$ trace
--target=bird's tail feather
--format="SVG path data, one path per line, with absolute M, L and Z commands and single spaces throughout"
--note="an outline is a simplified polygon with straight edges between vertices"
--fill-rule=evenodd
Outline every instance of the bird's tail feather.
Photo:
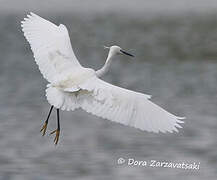
M 68 110 L 66 111 L 75 110 L 77 107 L 78 109 L 77 97 L 76 99 L 76 94 L 71 92 L 64 92 L 55 87 L 48 85 L 46 91 L 46 96 L 49 103 L 55 107 L 58 108 L 62 110 Z

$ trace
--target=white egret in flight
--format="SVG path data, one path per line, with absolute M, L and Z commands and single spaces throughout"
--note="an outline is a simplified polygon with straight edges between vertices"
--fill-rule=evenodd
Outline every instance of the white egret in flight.
M 150 96 L 148 95 L 132 91 L 112 85 L 99 78 L 106 74 L 115 56 L 119 54 L 124 54 L 129 56 L 133 56 L 117 46 L 106 47 L 109 51 L 105 64 L 102 68 L 96 71 L 92 69 L 82 67 L 76 57 L 71 46 L 70 39 L 67 28 L 62 23 L 58 26 L 31 12 L 21 23 L 22 29 L 25 37 L 30 44 L 36 62 L 43 76 L 49 83 L 46 90 L 46 97 L 51 106 L 48 116 L 41 130 L 43 135 L 45 135 L 50 115 L 54 106 L 57 110 L 57 129 L 50 134 L 56 133 L 54 141 L 56 145 L 59 139 L 60 129 L 59 109 L 63 110 L 72 111 L 78 108 L 81 108 L 86 111 L 93 114 L 106 119 L 126 125 L 150 132 L 178 132 L 177 128 L 181 128 L 179 123 L 183 123 L 183 117 L 178 117 L 168 112 L 150 101 Z

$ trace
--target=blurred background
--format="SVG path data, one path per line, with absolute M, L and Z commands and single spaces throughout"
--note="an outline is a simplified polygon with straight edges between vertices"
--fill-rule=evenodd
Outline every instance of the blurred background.
M 69 0 L 47 0 L 39 1 L 33 0 L 5 1 L 0 0 L 0 91 L 0 180 L 55 180 L 59 179 L 98 180 L 108 180 L 112 179 L 125 180 L 132 179 L 136 180 L 153 179 L 159 180 L 176 179 L 196 180 L 201 179 L 215 180 L 217 176 L 217 22 L 217 0 L 133 0 L 100 1 L 92 0 L 83 1 Z M 47 83 L 41 75 L 34 61 L 30 48 L 21 31 L 20 22 L 30 10 L 35 13 L 57 24 L 65 24 L 68 28 L 73 48 L 82 65 L 96 69 L 100 68 L 104 63 L 108 52 L 103 49 L 103 45 L 109 46 L 116 44 L 127 50 L 136 56 L 133 60 L 123 56 L 119 56 L 112 65 L 110 72 L 103 79 L 113 84 L 133 90 L 153 95 L 152 101 L 163 107 L 174 114 L 188 117 L 179 133 L 169 134 L 156 134 L 144 132 L 108 121 L 88 114 L 80 110 L 73 112 L 61 112 L 61 133 L 59 145 L 55 147 L 53 143 L 53 136 L 48 135 L 42 138 L 39 131 L 46 117 L 50 107 L 46 100 L 44 91 Z M 200 170 L 191 170 L 143 167 L 132 167 L 116 164 L 119 157 L 141 160 L 151 160 L 192 163 L 200 163 Z M 56 128 L 56 113 L 53 112 L 48 129 L 48 133 Z

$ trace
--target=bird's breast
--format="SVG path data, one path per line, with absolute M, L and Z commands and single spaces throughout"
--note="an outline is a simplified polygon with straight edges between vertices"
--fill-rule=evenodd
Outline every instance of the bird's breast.
M 78 87 L 81 83 L 82 84 L 89 79 L 94 76 L 95 76 L 95 71 L 93 69 L 89 68 L 81 68 L 83 69 L 76 70 L 68 74 L 66 78 L 65 79 L 60 81 L 57 85 L 54 86 L 58 86 L 57 87 L 62 89 L 73 88 L 78 89 Z

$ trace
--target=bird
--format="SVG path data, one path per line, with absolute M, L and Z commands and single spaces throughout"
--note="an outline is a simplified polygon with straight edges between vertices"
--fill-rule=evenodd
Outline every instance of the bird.
M 60 110 L 74 111 L 76 109 L 80 108 L 96 116 L 145 131 L 157 133 L 178 132 L 178 128 L 182 128 L 181 124 L 184 122 L 185 117 L 176 116 L 150 101 L 151 96 L 116 86 L 102 80 L 102 76 L 106 74 L 111 64 L 118 55 L 125 55 L 133 58 L 134 56 L 116 45 L 110 46 L 106 46 L 103 48 L 108 49 L 108 55 L 102 68 L 98 70 L 83 67 L 79 62 L 74 53 L 68 31 L 64 24 L 56 25 L 49 21 L 34 13 L 30 12 L 21 22 L 21 27 L 25 37 L 29 43 L 34 56 L 35 61 L 38 66 L 41 73 L 47 81 L 46 96 L 48 102 L 51 106 L 46 119 L 41 129 L 42 135 L 45 135 L 47 128 L 49 119 L 54 107 L 57 113 L 57 129 L 51 132 L 51 134 L 55 134 L 54 144 L 58 144 L 60 133 Z

